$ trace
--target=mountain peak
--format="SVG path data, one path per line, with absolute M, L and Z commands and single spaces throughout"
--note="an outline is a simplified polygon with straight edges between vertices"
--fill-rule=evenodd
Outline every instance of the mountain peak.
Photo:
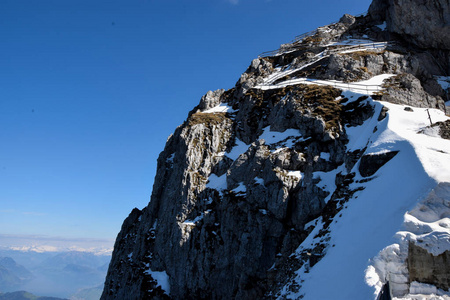
M 150 204 L 142 210 L 134 209 L 125 221 L 117 238 L 103 293 L 102 299 L 327 299 L 375 299 L 389 282 L 391 296 L 401 297 L 428 291 L 426 284 L 434 284 L 436 293 L 445 293 L 449 266 L 444 261 L 449 252 L 443 245 L 450 235 L 447 224 L 448 208 L 443 203 L 450 201 L 448 190 L 450 157 L 450 143 L 444 129 L 449 121 L 444 100 L 448 92 L 448 49 L 437 43 L 429 49 L 408 43 L 409 35 L 396 31 L 396 23 L 382 14 L 385 8 L 393 10 L 389 1 L 374 1 L 367 16 L 344 15 L 339 21 L 298 37 L 274 51 L 266 52 L 254 59 L 231 90 L 209 91 L 169 138 L 158 159 L 158 166 Z M 438 264 L 442 266 L 436 269 L 444 278 L 434 281 L 422 273 Z M 421 214 L 429 210 L 438 210 L 436 214 Z

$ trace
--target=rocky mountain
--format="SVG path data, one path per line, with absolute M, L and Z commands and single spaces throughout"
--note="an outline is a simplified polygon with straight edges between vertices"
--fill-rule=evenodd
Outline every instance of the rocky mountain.
M 0 300 L 68 300 L 66 299 L 53 297 L 37 296 L 27 292 L 23 291 L 18 291 L 16 292 L 5 293 L 5 294 L 0 293 Z
M 25 283 L 33 278 L 32 273 L 23 266 L 19 264 L 13 259 L 10 257 L 0 257 L 0 290 L 5 291 L 10 291 L 15 289 L 21 286 Z
M 339 22 L 322 27 L 254 60 L 231 90 L 209 91 L 169 138 L 159 160 L 150 203 L 144 210 L 134 209 L 124 222 L 116 241 L 101 299 L 375 299 L 379 297 L 417 299 L 444 299 L 449 296 L 450 276 L 450 121 L 445 103 L 448 99 L 450 64 L 448 31 L 449 1 L 434 0 L 426 4 L 417 0 L 400 1 L 374 0 L 367 15 L 355 17 L 346 14 Z
M 0 291 L 6 293 L 3 297 L 19 297 L 20 295 L 12 292 L 21 291 L 27 291 L 32 294 L 43 295 L 49 295 L 62 298 L 85 299 L 99 299 L 103 288 L 103 284 L 106 274 L 108 265 L 111 257 L 106 255 L 99 255 L 95 253 L 75 251 L 63 252 L 47 252 L 37 253 L 33 251 L 5 250 L 0 250 L 0 259 Z

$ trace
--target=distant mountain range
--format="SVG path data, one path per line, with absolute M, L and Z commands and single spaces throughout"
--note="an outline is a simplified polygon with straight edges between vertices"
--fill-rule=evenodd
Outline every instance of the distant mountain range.
M 105 255 L 97 255 L 93 253 L 76 251 L 62 252 L 44 252 L 42 253 L 31 251 L 0 250 L 0 291 L 4 293 L 0 295 L 0 300 L 5 299 L 53 299 L 70 298 L 76 300 L 85 300 L 98 299 L 100 296 L 109 262 L 111 256 Z M 49 295 L 62 298 L 37 297 L 32 294 L 45 295 Z
M 18 291 L 16 292 L 6 293 L 4 294 L 0 293 L 0 300 L 64 300 L 63 298 L 49 297 L 42 296 L 40 297 L 24 291 Z

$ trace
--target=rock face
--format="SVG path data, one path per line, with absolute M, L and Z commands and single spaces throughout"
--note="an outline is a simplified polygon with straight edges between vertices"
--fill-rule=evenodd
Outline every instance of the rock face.
M 371 7 L 372 16 L 356 18 L 346 15 L 337 23 L 319 29 L 311 36 L 282 47 L 276 55 L 255 59 L 242 75 L 233 89 L 208 92 L 169 138 L 158 159 L 157 173 L 149 206 L 141 210 L 135 208 L 124 222 L 116 241 L 101 299 L 273 299 L 298 268 L 311 268 L 326 255 L 331 224 L 355 192 L 362 189 L 361 183 L 370 181 L 381 167 L 395 157 L 396 151 L 381 154 L 365 153 L 368 142 L 357 149 L 351 145 L 348 132 L 375 116 L 382 125 L 387 114 L 366 95 L 349 92 L 327 85 L 287 83 L 300 77 L 340 80 L 350 82 L 388 73 L 396 75 L 377 96 L 383 100 L 422 107 L 431 107 L 445 110 L 441 89 L 430 73 L 440 68 L 432 63 L 422 68 L 423 52 L 408 51 L 400 46 L 371 50 L 365 48 L 349 51 L 329 44 L 362 35 L 377 36 L 380 29 L 373 29 L 375 16 L 382 18 L 380 6 L 390 4 L 377 0 Z M 321 229 L 313 234 L 317 242 L 294 258 L 292 254 L 320 223 Z M 354 180 L 356 172 L 366 178 L 358 182 Z M 299 284 L 292 284 L 292 289 L 300 289 Z M 352 168 L 359 165 L 359 172 Z
M 450 3 L 446 0 L 434 0 L 430 1 L 416 0 L 404 0 L 400 1 L 390 0 L 375 0 L 370 7 L 369 14 L 381 24 L 385 20 L 387 24 L 387 30 L 400 35 L 423 48 L 429 48 L 450 49 L 450 15 Z
M 388 152 L 377 154 L 369 154 L 362 156 L 360 161 L 359 170 L 360 174 L 364 177 L 368 177 L 374 175 L 376 172 L 378 170 L 385 164 L 395 156 L 398 152 L 394 151 L 390 152 Z
M 450 251 L 446 251 L 441 254 L 435 256 L 424 249 L 412 243 L 409 244 L 408 259 L 407 258 L 410 283 L 415 281 L 423 283 L 431 284 L 443 290 L 447 291 L 450 287 Z
M 345 114 L 364 120 L 367 104 L 364 99 L 356 100 L 361 108 L 354 113 L 355 104 L 345 105 L 349 99 L 336 100 L 342 91 L 329 87 L 307 86 L 264 91 L 253 90 L 242 98 L 234 98 L 232 91 L 221 94 L 221 102 L 237 109 L 236 113 L 210 113 L 195 109 L 187 120 L 169 139 L 158 160 L 158 169 L 150 206 L 142 211 L 134 210 L 126 220 L 117 239 L 103 298 L 120 298 L 133 293 L 138 298 L 147 298 L 149 288 L 153 297 L 162 297 L 162 291 L 157 289 L 151 276 L 146 275 L 146 270 L 170 274 L 170 295 L 177 299 L 224 299 L 228 298 L 253 299 L 264 296 L 268 289 L 268 270 L 276 262 L 286 260 L 306 234 L 304 225 L 323 213 L 329 193 L 314 184 L 313 172 L 334 170 L 347 160 L 345 124 L 338 116 Z M 214 97 L 203 97 L 201 107 L 211 107 L 203 101 L 216 101 Z M 235 149 L 243 146 L 241 153 L 234 154 Z M 120 279 L 111 273 L 121 274 Z
M 393 103 L 409 105 L 414 107 L 435 108 L 445 111 L 445 104 L 440 96 L 435 97 L 426 92 L 425 91 L 420 81 L 412 75 L 408 73 L 404 73 L 402 74 L 391 78 L 385 81 L 386 90 L 381 97 L 381 100 Z

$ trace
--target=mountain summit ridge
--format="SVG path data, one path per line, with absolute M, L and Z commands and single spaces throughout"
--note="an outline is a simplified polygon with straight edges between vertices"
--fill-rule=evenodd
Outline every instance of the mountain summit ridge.
M 328 299 L 375 299 L 389 281 L 391 296 L 400 297 L 430 291 L 443 298 L 449 286 L 450 275 L 442 264 L 438 278 L 423 275 L 423 266 L 437 266 L 441 255 L 450 253 L 444 246 L 450 237 L 448 207 L 450 174 L 444 166 L 450 165 L 450 141 L 443 138 L 448 135 L 449 119 L 445 114 L 447 108 L 443 99 L 448 95 L 449 50 L 437 42 L 426 49 L 415 34 L 398 31 L 393 21 L 394 7 L 389 1 L 375 0 L 366 16 L 354 17 L 347 14 L 337 23 L 321 27 L 310 35 L 281 46 L 279 50 L 253 60 L 232 89 L 208 92 L 169 138 L 160 155 L 150 203 L 144 210 L 134 209 L 124 222 L 116 241 L 101 299 Z M 438 14 L 437 20 L 446 28 L 447 21 Z M 434 1 L 444 7 L 448 9 L 447 1 Z

